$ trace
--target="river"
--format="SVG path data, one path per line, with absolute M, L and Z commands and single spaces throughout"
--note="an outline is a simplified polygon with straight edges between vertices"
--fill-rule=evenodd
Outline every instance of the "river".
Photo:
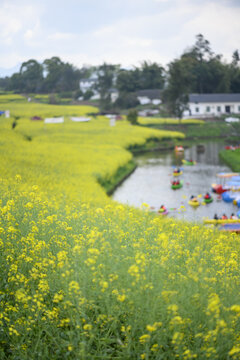
M 216 174 L 220 172 L 232 172 L 219 158 L 219 151 L 224 148 L 224 144 L 219 142 L 208 142 L 203 144 L 204 148 L 200 149 L 197 145 L 192 146 L 186 149 L 183 155 L 176 155 L 174 151 L 166 151 L 146 153 L 136 156 L 135 159 L 138 165 L 136 169 L 116 190 L 113 195 L 113 199 L 121 203 L 127 204 L 136 207 L 140 207 L 144 203 L 148 204 L 152 211 L 157 211 L 163 203 L 169 211 L 168 216 L 179 218 L 194 222 L 201 222 L 204 217 L 213 218 L 215 213 L 220 217 L 224 212 L 229 218 L 232 213 L 236 213 L 238 209 L 235 205 L 227 203 L 223 201 L 217 201 L 217 196 L 211 192 L 211 184 L 217 181 Z M 173 166 L 180 165 L 183 170 L 183 175 L 179 178 L 183 180 L 183 188 L 176 190 L 172 190 L 171 185 Z M 214 201 L 210 204 L 204 205 L 194 208 L 187 203 L 192 195 L 199 197 L 200 202 L 207 191 L 212 194 Z M 182 158 L 188 159 L 192 159 L 198 163 L 193 166 L 181 166 Z

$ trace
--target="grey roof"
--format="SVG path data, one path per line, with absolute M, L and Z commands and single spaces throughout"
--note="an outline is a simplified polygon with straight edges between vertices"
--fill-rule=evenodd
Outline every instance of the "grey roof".
M 95 83 L 96 82 L 95 79 L 91 78 L 87 78 L 83 79 L 80 79 L 80 83 L 86 83 L 84 82 L 89 83 L 90 82 L 91 83 Z
M 223 93 L 219 94 L 215 93 L 217 94 L 189 94 L 189 102 L 194 103 L 209 103 L 214 102 L 212 103 L 225 102 L 240 102 L 240 93 Z
M 111 88 L 107 91 L 110 93 L 118 93 L 118 90 L 115 88 Z
M 156 89 L 147 89 L 143 90 L 140 90 L 136 92 L 136 95 L 140 97 L 143 96 L 145 96 L 152 100 L 155 99 L 160 99 L 160 90 Z

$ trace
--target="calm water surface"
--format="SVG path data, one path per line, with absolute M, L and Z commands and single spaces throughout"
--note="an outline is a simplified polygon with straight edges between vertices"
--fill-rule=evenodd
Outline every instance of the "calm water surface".
M 216 174 L 219 172 L 232 172 L 229 168 L 221 162 L 218 155 L 220 150 L 224 149 L 224 144 L 217 142 L 209 142 L 204 144 L 204 151 L 200 152 L 196 145 L 185 150 L 184 155 L 177 156 L 173 151 L 149 153 L 136 157 L 138 166 L 134 173 L 118 188 L 113 195 L 113 200 L 133 206 L 140 207 L 142 203 L 147 203 L 153 211 L 157 211 L 163 203 L 170 211 L 168 216 L 175 217 L 192 221 L 200 221 L 205 217 L 213 218 L 216 212 L 220 217 L 224 212 L 228 217 L 233 213 L 237 213 L 237 207 L 231 203 L 219 202 L 216 197 L 211 191 L 211 184 L 217 181 Z M 201 205 L 197 208 L 191 207 L 188 203 L 191 196 L 205 195 L 206 192 L 211 192 L 213 197 L 214 202 L 205 206 Z M 183 170 L 183 174 L 180 178 L 184 181 L 182 189 L 174 190 L 171 189 L 172 172 L 175 165 L 180 165 Z M 194 166 L 182 166 L 182 158 L 195 160 L 198 163 Z M 181 205 L 185 207 L 185 211 L 180 210 Z

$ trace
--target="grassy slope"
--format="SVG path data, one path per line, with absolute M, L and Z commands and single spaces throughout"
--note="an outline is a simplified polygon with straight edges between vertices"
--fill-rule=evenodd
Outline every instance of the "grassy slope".
M 236 172 L 240 172 L 240 149 L 238 149 L 233 151 L 231 150 L 225 150 L 221 152 L 220 153 L 221 158 L 227 163 L 232 170 Z
M 184 133 L 187 138 L 203 138 L 228 136 L 229 137 L 235 137 L 240 136 L 240 124 L 236 123 L 232 124 L 228 124 L 221 120 L 210 122 L 204 122 L 201 120 L 186 121 L 184 120 L 180 123 L 176 120 L 169 121 L 171 120 L 166 121 L 163 119 L 156 119 L 146 121 L 146 120 L 139 122 L 144 126 L 148 125 L 150 128 L 161 129 L 174 130 L 178 130 Z

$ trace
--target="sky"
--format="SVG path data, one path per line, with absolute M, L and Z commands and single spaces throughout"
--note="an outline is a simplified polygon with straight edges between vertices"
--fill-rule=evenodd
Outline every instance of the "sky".
M 99 65 L 104 62 L 121 65 L 127 68 L 140 65 L 142 61 L 156 62 L 165 67 L 170 62 L 181 55 L 184 51 L 195 43 L 196 35 L 200 33 L 209 41 L 212 49 L 217 54 L 222 54 L 225 61 L 231 61 L 232 54 L 236 49 L 240 49 L 240 0 L 0 0 L 0 76 L 5 76 L 18 71 L 21 63 L 30 59 L 34 59 L 40 62 L 53 56 L 59 56 L 62 61 L 70 63 L 79 68 L 85 65 Z

